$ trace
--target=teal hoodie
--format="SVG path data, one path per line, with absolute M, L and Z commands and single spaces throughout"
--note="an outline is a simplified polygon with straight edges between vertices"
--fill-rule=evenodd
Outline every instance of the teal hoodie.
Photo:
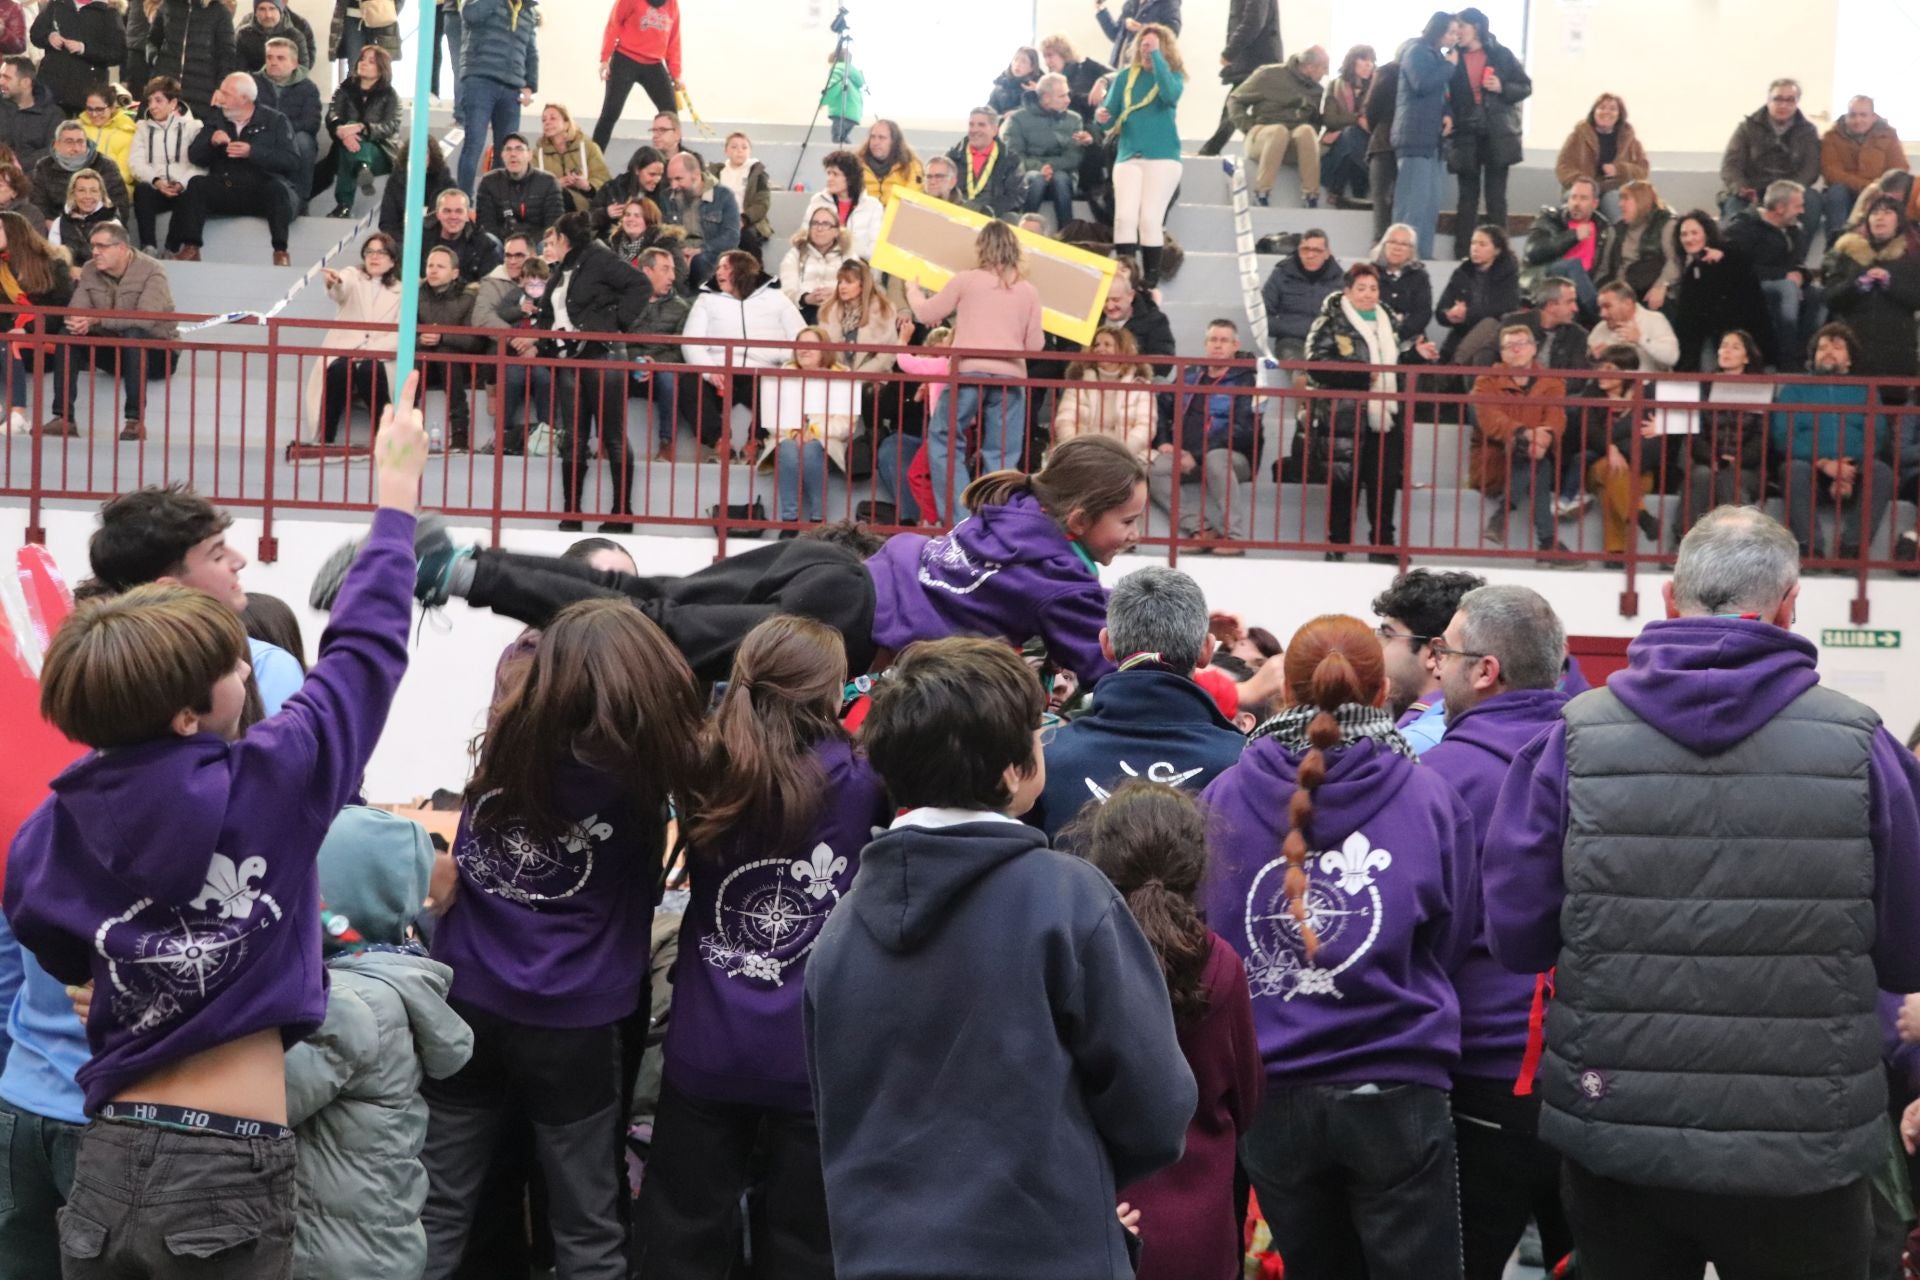
M 1184 88 L 1184 79 L 1173 72 L 1158 49 L 1151 54 L 1151 74 L 1130 75 L 1130 68 L 1116 71 L 1103 106 L 1110 113 L 1109 130 L 1119 123 L 1130 102 L 1137 105 L 1120 128 L 1116 159 L 1121 162 L 1136 158 L 1150 160 L 1179 160 L 1182 154 L 1175 110 Z M 1132 95 L 1127 94 L 1130 78 L 1133 83 Z
M 1872 402 L 1868 383 L 1837 380 L 1828 382 L 1781 385 L 1774 399 L 1779 408 L 1771 415 L 1771 438 L 1776 449 L 1794 459 L 1804 461 L 1845 458 L 1861 464 L 1867 460 L 1865 408 Z M 1883 432 L 1891 430 L 1891 422 L 1881 427 Z M 1799 405 L 1816 407 L 1793 409 Z

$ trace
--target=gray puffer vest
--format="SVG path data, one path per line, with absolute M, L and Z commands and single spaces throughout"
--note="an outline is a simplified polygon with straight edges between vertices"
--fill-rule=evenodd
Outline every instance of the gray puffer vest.
M 1568 763 L 1562 949 L 1539 1077 L 1542 1138 L 1596 1174 L 1643 1185 L 1733 1195 L 1801 1195 L 1844 1186 L 1866 1175 L 1884 1153 L 1887 1097 L 1877 1026 L 1869 756 L 1878 717 L 1843 695 L 1815 686 L 1757 732 L 1718 756 L 1698 756 L 1645 723 L 1604 688 L 1579 697 L 1566 708 Z

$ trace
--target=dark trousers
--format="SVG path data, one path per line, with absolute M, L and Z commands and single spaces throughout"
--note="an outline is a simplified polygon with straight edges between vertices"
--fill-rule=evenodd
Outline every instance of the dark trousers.
M 1873 1233 L 1869 1183 L 1864 1179 L 1843 1187 L 1810 1195 L 1736 1196 L 1637 1186 L 1596 1175 L 1569 1159 L 1564 1162 L 1564 1199 L 1576 1242 L 1581 1280 L 1700 1280 L 1710 1262 L 1722 1280 L 1856 1280 L 1866 1274 Z
M 1384 239 L 1387 231 L 1393 223 L 1392 211 L 1397 183 L 1398 165 L 1397 156 L 1390 149 L 1368 155 L 1369 186 L 1373 207 L 1373 236 L 1376 243 Z
M 1537 1138 L 1538 1097 L 1514 1097 L 1511 1082 L 1455 1077 L 1451 1099 L 1457 1158 L 1466 1280 L 1500 1280 L 1530 1218 L 1538 1222 L 1548 1273 L 1574 1248 L 1560 1196 L 1561 1166 L 1559 1155 Z
M 0 1099 L 0 1170 L 5 1170 L 4 1194 L 0 1196 L 0 1275 L 9 1280 L 60 1280 L 61 1266 L 56 1216 L 65 1203 L 72 1185 L 82 1127 L 26 1112 Z
M 557 1273 L 572 1280 L 625 1280 L 628 1273 L 620 1206 L 624 1191 L 618 1033 L 615 1025 L 575 1029 L 531 1028 L 455 1000 L 453 1007 L 474 1031 L 474 1056 L 455 1076 L 423 1085 L 431 1116 L 422 1157 L 430 1184 L 422 1216 L 429 1251 L 425 1277 L 444 1280 L 456 1269 L 503 1130 L 520 1115 L 531 1123 L 536 1158 L 547 1185 Z
M 555 447 L 563 456 L 562 478 L 565 509 L 569 514 L 581 511 L 582 488 L 586 470 L 594 457 L 596 435 L 607 460 L 613 487 L 611 514 L 630 514 L 634 465 L 626 434 L 626 372 L 619 370 L 561 368 L 556 381 Z
M 1395 545 L 1399 497 L 1403 482 L 1404 460 L 1404 434 L 1398 425 L 1383 434 L 1366 426 L 1363 412 L 1357 426 L 1358 437 L 1353 473 L 1344 483 L 1337 474 L 1332 482 L 1328 518 L 1328 541 L 1351 544 L 1355 507 L 1367 515 L 1373 544 Z M 1356 430 L 1352 422 L 1342 422 L 1339 429 L 1343 434 Z
M 1198 154 L 1205 156 L 1214 156 L 1219 154 L 1233 135 L 1235 127 L 1231 120 L 1227 104 L 1224 100 L 1220 120 L 1212 136 L 1202 146 Z M 1243 77 L 1225 81 L 1226 93 L 1229 98 L 1234 90 L 1244 81 Z
M 646 93 L 658 112 L 678 114 L 672 78 L 665 64 L 640 62 L 615 51 L 610 60 L 610 68 L 601 110 L 592 137 L 598 147 L 605 150 L 632 88 L 637 84 Z
M 458 86 L 461 75 L 461 58 L 463 23 L 458 8 L 441 5 L 436 14 L 436 38 L 432 58 L 432 78 L 435 94 L 439 91 L 443 66 L 448 62 L 452 63 L 454 89 L 453 106 L 457 118 L 459 102 Z
M 343 416 L 356 399 L 369 404 L 372 421 L 377 425 L 381 415 L 392 399 L 386 366 L 379 360 L 339 357 L 329 360 L 325 368 L 322 407 L 323 437 L 329 444 L 335 439 Z
M 445 389 L 447 402 L 446 417 L 448 425 L 447 442 L 454 447 L 465 448 L 469 444 L 471 415 L 470 392 L 473 366 L 462 363 L 421 361 L 425 389 Z
M 700 374 L 681 374 L 677 396 L 681 414 L 693 414 L 692 423 L 700 443 L 725 449 L 730 439 L 729 404 L 754 406 L 754 379 L 749 373 L 722 374 L 729 382 L 730 401 L 723 398 L 722 391 Z
M 296 1205 L 295 1140 L 178 1131 L 147 1124 L 95 1120 L 80 1137 L 71 1194 L 57 1218 L 64 1280 L 288 1280 L 292 1273 Z
M 151 249 L 157 243 L 157 217 L 160 212 L 170 210 L 176 213 L 170 224 L 165 246 L 169 252 L 180 248 L 179 233 L 180 220 L 178 214 L 186 199 L 184 190 L 179 196 L 166 196 L 150 183 L 140 183 L 134 189 L 133 200 L 139 245 L 142 249 Z
M 1484 222 L 1506 229 L 1508 210 L 1507 194 L 1509 170 L 1506 165 L 1479 165 L 1458 175 L 1458 198 L 1456 207 L 1455 238 L 1456 257 L 1465 261 L 1473 229 Z M 1478 212 L 1484 191 L 1485 217 L 1480 219 Z
M 727 1280 L 739 1251 L 741 1197 L 752 1187 L 756 1192 L 751 1234 L 755 1274 L 780 1280 L 833 1280 L 833 1267 L 818 1132 L 812 1115 L 694 1098 L 663 1082 L 636 1230 L 641 1259 L 636 1271 L 646 1280 Z
M 738 644 L 757 623 L 784 612 L 812 618 L 839 629 L 845 643 L 849 671 L 859 675 L 871 669 L 875 655 L 872 637 L 874 590 L 871 575 L 860 558 L 844 548 L 816 541 L 792 540 L 731 555 L 691 575 L 680 577 L 641 577 L 593 569 L 578 561 L 483 549 L 475 556 L 475 575 L 467 597 L 470 604 L 544 628 L 562 608 L 584 598 L 628 598 L 665 632 L 687 659 L 696 676 L 705 680 L 726 679 Z
M 123 390 L 124 417 L 128 420 L 143 419 L 147 382 L 164 379 L 176 367 L 179 353 L 150 348 L 87 346 L 63 347 L 55 358 L 61 363 L 61 376 L 55 381 L 53 417 L 69 417 L 77 402 L 78 382 L 82 372 L 92 370 L 105 372 L 117 378 Z
M 197 177 L 189 183 L 174 214 L 168 240 L 175 246 L 203 246 L 205 221 L 212 214 L 264 216 L 269 224 L 271 244 L 275 251 L 286 251 L 290 226 L 295 215 L 292 194 L 286 184 L 262 169 L 229 167 L 220 172 Z
M 1241 1156 L 1291 1280 L 1459 1280 L 1463 1272 L 1453 1129 L 1446 1092 L 1424 1085 L 1386 1084 L 1367 1094 L 1348 1086 L 1283 1086 L 1270 1081 L 1262 1108 L 1241 1143 Z

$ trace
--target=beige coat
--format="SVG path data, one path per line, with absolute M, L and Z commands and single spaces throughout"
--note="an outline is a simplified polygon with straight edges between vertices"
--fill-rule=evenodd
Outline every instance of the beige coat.
M 899 339 L 895 320 L 897 313 L 883 297 L 877 295 L 869 300 L 864 322 L 851 340 L 854 345 L 873 346 L 897 344 Z M 887 352 L 841 352 L 837 358 L 856 372 L 886 372 L 894 367 L 894 356 Z M 818 323 L 837 342 L 846 340 L 839 314 L 840 303 L 834 297 L 820 308 Z M 887 384 L 881 384 L 884 393 Z
M 324 371 L 330 360 L 345 355 L 391 354 L 397 349 L 397 330 L 376 331 L 360 328 L 327 329 L 318 343 L 329 355 L 311 358 L 312 365 L 306 385 L 306 407 L 310 434 L 318 436 L 323 420 Z M 401 301 L 401 289 L 384 287 L 371 280 L 358 266 L 340 270 L 338 283 L 327 285 L 327 292 L 339 308 L 335 321 L 347 324 L 398 324 Z M 309 330 L 298 341 L 311 344 L 313 331 Z
M 1055 444 L 1082 434 L 1100 434 L 1114 437 L 1143 459 L 1151 453 L 1155 422 L 1155 400 L 1152 385 L 1139 366 L 1129 366 L 1118 381 L 1127 387 L 1120 390 L 1092 368 L 1081 375 L 1081 381 L 1087 384 L 1062 391 L 1054 420 Z M 1093 386 L 1094 382 L 1108 383 L 1104 386 Z
M 824 377 L 790 364 L 762 375 L 758 392 L 763 417 L 770 417 L 775 424 L 773 444 L 790 439 L 818 439 L 835 468 L 845 472 L 851 442 L 859 427 L 859 385 L 842 371 L 832 378 Z M 763 470 L 773 468 L 776 452 L 771 446 L 761 454 L 760 466 Z

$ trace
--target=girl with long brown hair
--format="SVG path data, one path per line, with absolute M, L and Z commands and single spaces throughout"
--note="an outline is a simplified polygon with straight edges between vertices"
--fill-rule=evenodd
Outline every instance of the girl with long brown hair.
M 1118 787 L 1104 804 L 1089 804 L 1058 838 L 1057 847 L 1079 850 L 1113 882 L 1158 960 L 1168 988 L 1181 1047 L 1199 1091 L 1180 1161 L 1119 1191 L 1119 1199 L 1146 1223 L 1137 1280 L 1185 1280 L 1189 1277 L 1225 1278 L 1238 1272 L 1241 1234 L 1233 1199 L 1237 1142 L 1254 1121 L 1266 1073 L 1256 1041 L 1245 969 L 1231 945 L 1208 927 L 1195 905 L 1207 868 L 1207 825 L 1191 795 L 1165 784 L 1137 781 Z
M 840 635 L 821 622 L 784 614 L 758 624 L 741 644 L 726 692 L 701 738 L 699 776 L 687 798 L 685 824 L 691 893 L 673 974 L 674 1004 L 664 1049 L 664 1075 L 636 1238 L 645 1252 L 644 1275 L 672 1278 L 715 1275 L 738 1250 L 740 1195 L 758 1180 L 775 1229 L 755 1236 L 755 1253 L 766 1252 L 765 1274 L 807 1280 L 832 1277 L 832 1258 L 806 1059 L 802 1006 L 807 957 L 859 869 L 860 850 L 891 817 L 884 787 L 837 721 L 847 672 Z M 755 1154 L 764 1145 L 774 1153 L 765 1179 L 756 1179 Z
M 1364 1274 L 1380 1280 L 1460 1276 L 1462 1247 L 1448 1089 L 1460 1052 L 1460 1011 L 1450 976 L 1471 946 L 1479 895 L 1473 821 L 1463 801 L 1432 771 L 1419 768 L 1385 708 L 1385 656 L 1372 626 L 1352 617 L 1329 614 L 1303 625 L 1283 652 L 1285 709 L 1255 730 L 1244 756 L 1206 789 L 1212 860 L 1202 908 L 1246 962 L 1267 1097 L 1240 1151 L 1289 1273 L 1308 1279 Z
M 621 1130 L 620 1026 L 645 1000 L 653 913 L 673 796 L 686 797 L 693 784 L 701 705 L 685 661 L 657 627 L 623 601 L 592 600 L 566 607 L 544 630 L 523 675 L 509 686 L 475 748 L 476 763 L 452 852 L 461 886 L 434 939 L 434 954 L 455 970 L 449 1001 L 474 1032 L 474 1057 L 459 1073 L 424 1088 L 432 1112 L 424 1154 L 430 1185 L 424 1216 L 431 1274 L 450 1274 L 461 1254 L 498 1136 L 510 1115 L 530 1121 L 541 1167 L 572 1172 L 548 1180 L 559 1275 L 584 1275 L 624 1250 L 618 1136 Z
M 6 379 L 8 431 L 25 435 L 32 427 L 29 411 L 29 373 L 34 369 L 35 344 L 25 337 L 49 331 L 48 318 L 33 311 L 38 308 L 69 306 L 75 286 L 70 257 L 65 249 L 49 243 L 20 212 L 0 212 L 0 323 L 6 327 L 5 341 L 0 341 L 0 363 Z M 78 429 L 71 421 L 56 415 L 43 426 L 44 435 L 65 437 L 78 436 Z

